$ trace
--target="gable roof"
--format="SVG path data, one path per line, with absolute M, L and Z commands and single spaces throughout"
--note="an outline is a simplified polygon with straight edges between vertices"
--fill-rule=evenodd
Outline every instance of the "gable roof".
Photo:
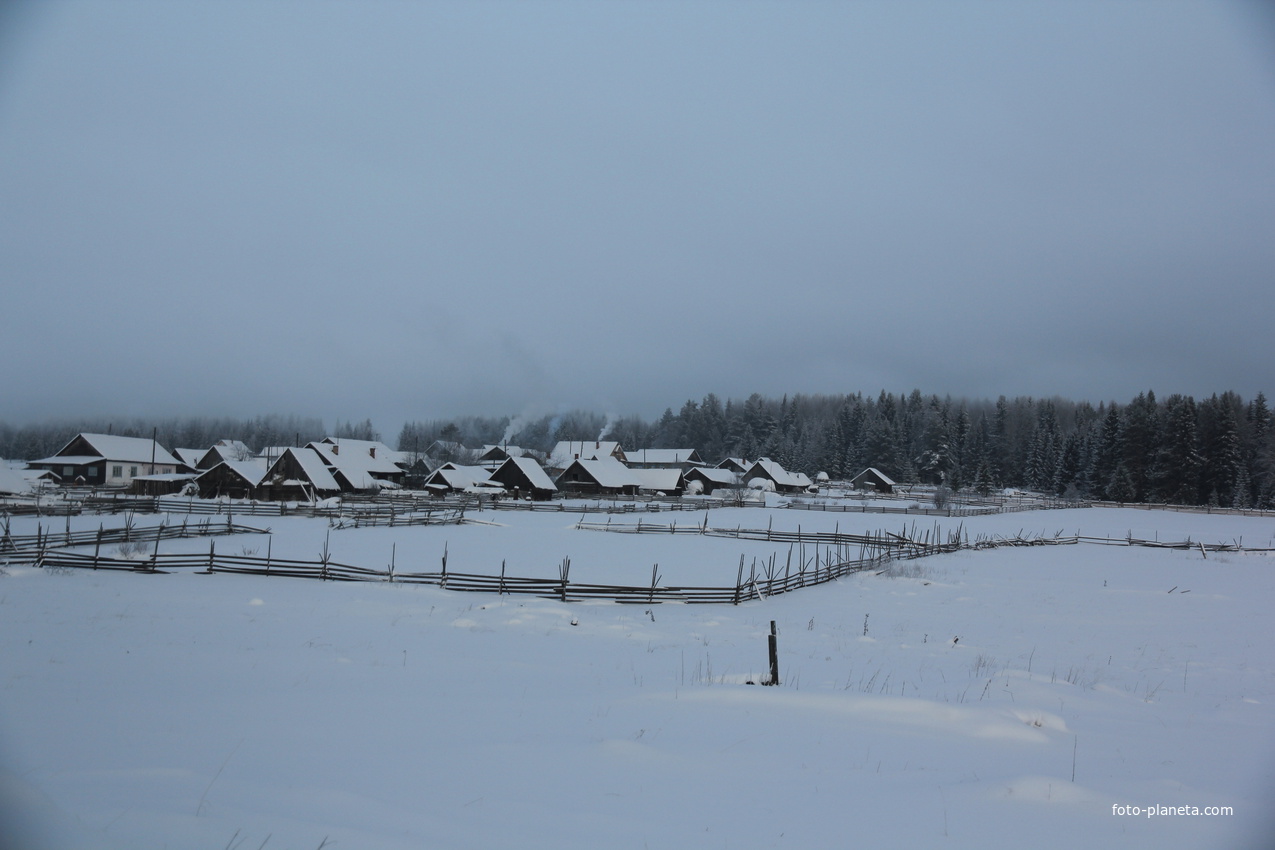
M 255 453 L 243 442 L 236 440 L 227 440 L 223 439 L 214 444 L 199 457 L 196 465 L 201 469 L 209 469 L 221 462 L 233 460 L 237 461 L 244 460 L 254 457 Z
M 614 457 L 608 456 L 590 459 L 581 458 L 570 462 L 558 477 L 557 482 L 562 482 L 564 476 L 577 466 L 602 487 L 610 489 L 621 489 L 627 487 L 642 487 L 642 481 L 636 474 L 637 470 L 631 470 Z
M 380 455 L 372 456 L 367 450 L 367 441 L 343 441 L 339 443 L 326 443 L 321 441 L 308 444 L 307 448 L 315 453 L 330 470 L 344 478 L 352 490 L 371 490 L 385 486 L 387 476 L 400 476 L 403 470 L 390 459 Z M 347 443 L 364 443 L 361 447 Z
M 247 482 L 252 487 L 258 486 L 265 478 L 268 471 L 267 462 L 259 457 L 246 460 L 226 460 L 207 470 L 203 470 L 196 476 L 196 480 L 216 471 L 220 467 L 224 467 L 228 470 L 232 471 Z
M 635 449 L 625 453 L 626 461 L 631 464 L 679 464 L 702 465 L 703 462 L 698 452 L 692 448 L 648 448 L 644 449 Z
M 883 483 L 893 487 L 897 484 L 892 479 L 876 468 L 872 467 L 868 467 L 856 475 L 851 480 L 852 483 L 867 475 L 873 475 Z
M 290 447 L 278 458 L 270 468 L 271 473 L 289 457 L 296 463 L 309 481 L 318 491 L 339 491 L 341 488 L 329 469 L 317 452 L 310 448 L 294 448 Z
M 462 465 L 447 463 L 437 469 L 425 479 L 425 486 L 441 486 L 456 490 L 465 490 L 477 484 L 491 485 L 496 483 L 490 480 L 490 471 L 484 467 Z
M 604 457 L 623 458 L 624 453 L 618 442 L 609 441 L 586 440 L 588 441 L 559 441 L 555 446 L 549 458 L 548 467 L 560 469 L 567 467 L 576 459 L 589 460 Z
M 754 463 L 745 474 L 745 478 L 766 477 L 775 482 L 776 486 L 784 487 L 807 488 L 813 484 L 804 473 L 787 471 L 779 463 L 766 458 L 761 458 Z M 759 471 L 763 475 L 758 475 Z
M 80 433 L 56 454 L 54 458 L 67 457 L 73 448 L 77 457 L 85 457 L 84 447 L 90 449 L 93 456 L 109 461 L 150 464 L 153 460 L 154 464 L 175 466 L 182 463 L 155 441 L 149 438 L 126 437 L 122 436 L 86 433 Z
M 557 489 L 556 485 L 544 470 L 534 459 L 527 457 L 514 457 L 510 456 L 494 473 L 490 473 L 493 477 L 509 466 L 516 467 L 527 479 L 533 488 L 552 491 Z
M 174 448 L 171 453 L 181 461 L 185 465 L 192 468 L 196 467 L 199 461 L 208 451 L 203 449 L 183 448 Z
M 339 446 L 341 455 L 352 454 L 361 454 L 381 460 L 387 460 L 395 464 L 408 464 L 411 460 L 410 453 L 395 451 L 382 441 L 374 441 L 332 437 L 328 436 L 317 442 L 321 444 Z
M 679 490 L 685 487 L 683 470 L 676 468 L 653 468 L 651 469 L 630 469 L 631 473 L 636 476 L 641 483 L 639 489 L 646 491 L 662 491 L 666 492 Z
M 690 479 L 700 479 L 711 482 L 716 486 L 733 486 L 741 483 L 738 473 L 730 469 L 719 467 L 695 467 L 685 472 L 685 478 Z

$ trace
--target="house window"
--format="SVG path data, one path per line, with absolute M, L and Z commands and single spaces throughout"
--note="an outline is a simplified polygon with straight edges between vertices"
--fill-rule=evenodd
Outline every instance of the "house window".
M 123 474 L 122 469 L 124 468 L 120 465 L 116 465 L 112 467 L 112 477 L 117 478 L 121 478 Z
M 63 478 L 70 478 L 74 473 L 74 468 L 70 466 L 63 466 Z
M 130 466 L 130 474 L 129 472 L 130 477 L 136 477 L 138 474 L 138 466 Z
M 90 478 L 97 476 L 97 470 L 95 466 L 89 466 L 86 471 L 86 475 Z

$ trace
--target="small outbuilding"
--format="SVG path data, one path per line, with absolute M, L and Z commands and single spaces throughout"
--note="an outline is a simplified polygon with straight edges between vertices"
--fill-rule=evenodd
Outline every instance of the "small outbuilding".
M 867 490 L 871 489 L 881 493 L 893 493 L 896 483 L 878 469 L 869 467 L 850 479 L 851 486 L 860 490 Z

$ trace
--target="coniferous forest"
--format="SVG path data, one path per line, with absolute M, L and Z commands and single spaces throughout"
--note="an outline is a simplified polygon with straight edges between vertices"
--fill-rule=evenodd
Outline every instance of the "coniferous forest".
M 1064 497 L 1246 508 L 1275 508 L 1275 431 L 1264 394 L 1247 401 L 1230 391 L 1199 400 L 1182 394 L 1159 398 L 1150 390 L 1123 404 L 1022 397 L 974 401 L 913 392 L 908 394 L 798 395 L 776 399 L 754 394 L 744 401 L 723 400 L 711 393 L 698 402 L 689 400 L 650 423 L 639 416 L 616 417 L 585 409 L 536 417 L 464 417 L 406 423 L 398 436 L 396 449 L 422 453 L 438 439 L 473 447 L 501 442 L 544 451 L 560 440 L 617 439 L 625 448 L 694 447 L 710 463 L 725 457 L 770 457 L 792 470 L 844 479 L 872 465 L 901 483 L 946 483 L 949 487 L 985 493 L 1008 487 L 1048 492 Z M 66 423 L 12 427 L 0 424 L 0 457 L 31 459 L 51 455 L 81 430 L 156 437 L 168 447 L 205 447 L 222 438 L 241 439 L 254 448 L 307 442 L 325 435 L 322 423 L 314 418 L 270 416 L 246 420 L 224 419 Z M 334 436 L 380 439 L 371 421 L 335 424 Z

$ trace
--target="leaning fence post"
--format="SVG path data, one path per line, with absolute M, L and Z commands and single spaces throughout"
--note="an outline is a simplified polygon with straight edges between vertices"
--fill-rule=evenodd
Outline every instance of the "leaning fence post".
M 740 602 L 740 598 L 742 586 L 742 572 L 744 564 L 745 555 L 741 554 L 734 594 L 733 604 L 737 606 Z

